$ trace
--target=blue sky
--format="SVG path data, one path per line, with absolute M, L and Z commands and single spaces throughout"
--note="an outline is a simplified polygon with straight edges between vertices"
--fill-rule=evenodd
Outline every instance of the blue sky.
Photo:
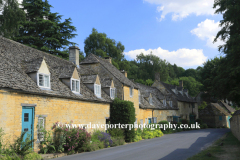
M 72 25 L 77 28 L 77 36 L 72 41 L 78 44 L 79 48 L 84 52 L 84 41 L 91 33 L 92 28 L 96 28 L 98 32 L 102 32 L 106 33 L 108 37 L 120 42 L 126 47 L 124 52 L 126 59 L 131 60 L 135 59 L 136 55 L 142 53 L 147 54 L 151 52 L 163 59 L 165 59 L 172 64 L 174 63 L 186 69 L 191 68 L 195 68 L 200 65 L 205 61 L 220 55 L 217 48 L 218 44 L 224 44 L 220 40 L 215 44 L 211 44 L 214 37 L 219 30 L 219 22 L 223 16 L 214 14 L 214 10 L 212 7 L 215 0 L 130 0 L 49 0 L 49 2 L 53 7 L 50 12 L 58 12 L 65 19 L 70 17 L 72 20 Z

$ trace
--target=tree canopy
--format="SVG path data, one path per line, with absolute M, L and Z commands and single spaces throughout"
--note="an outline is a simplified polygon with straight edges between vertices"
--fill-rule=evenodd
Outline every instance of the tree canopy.
M 40 0 L 23 0 L 22 6 L 24 11 L 26 11 L 26 21 L 20 21 L 21 26 L 19 29 L 19 34 L 11 39 L 29 46 L 48 53 L 53 54 L 66 59 L 68 58 L 68 54 L 62 50 L 69 45 L 74 45 L 75 43 L 68 41 L 77 35 L 72 33 L 77 29 L 71 25 L 71 18 L 65 19 L 62 23 L 61 20 L 62 16 L 57 13 L 51 13 L 50 8 L 52 7 L 47 0 L 44 1 Z
M 19 31 L 19 27 L 21 26 L 20 22 L 23 21 L 25 21 L 25 14 L 23 10 L 19 8 L 19 5 L 17 0 L 0 0 L 0 35 L 4 36 L 2 37 L 10 38 L 10 39 L 15 36 L 18 35 Z

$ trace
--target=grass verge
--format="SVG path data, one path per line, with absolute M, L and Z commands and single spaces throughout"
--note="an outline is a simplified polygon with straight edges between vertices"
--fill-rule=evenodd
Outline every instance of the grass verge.
M 208 160 L 239 160 L 240 154 L 240 143 L 234 135 L 230 132 L 229 132 L 221 138 L 213 143 L 213 145 L 204 150 L 197 154 L 187 159 L 188 160 L 203 160 L 201 159 Z

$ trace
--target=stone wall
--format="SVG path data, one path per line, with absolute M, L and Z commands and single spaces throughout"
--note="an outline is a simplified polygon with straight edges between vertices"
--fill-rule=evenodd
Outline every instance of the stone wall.
M 210 116 L 200 116 L 200 119 L 204 122 L 202 123 L 206 123 L 208 126 L 213 128 L 218 127 L 228 127 L 229 129 L 229 125 L 227 120 L 228 118 L 228 116 L 222 115 L 214 115 L 216 116 L 212 115 L 208 115 Z M 222 118 L 222 120 L 220 120 L 219 116 L 223 117 Z
M 230 123 L 231 129 L 231 130 L 234 136 L 240 141 L 240 115 L 233 115 L 230 121 L 231 125 Z
M 19 137 L 21 133 L 22 129 L 22 103 L 29 104 L 36 104 L 34 116 L 34 139 L 37 139 L 37 126 L 38 120 L 37 115 L 46 115 L 45 122 L 45 129 L 50 131 L 53 124 L 58 121 L 63 123 L 73 121 L 73 124 L 89 124 L 90 122 L 93 124 L 106 124 L 106 117 L 110 117 L 109 112 L 110 108 L 110 104 L 105 103 L 99 103 L 68 99 L 52 97 L 36 95 L 17 93 L 0 90 L 0 128 L 2 128 L 6 134 L 4 139 L 9 140 L 11 143 L 15 137 Z M 87 129 L 88 132 L 92 132 L 93 128 L 91 129 Z M 37 145 L 34 145 L 34 150 L 37 150 Z
M 189 120 L 189 114 L 190 114 L 194 113 L 196 116 L 196 120 L 198 117 L 198 107 L 197 103 L 194 103 L 194 107 L 195 106 L 193 109 L 192 104 L 193 103 L 182 102 L 178 101 L 179 115 L 177 116 L 181 116 L 182 119 L 186 119 Z

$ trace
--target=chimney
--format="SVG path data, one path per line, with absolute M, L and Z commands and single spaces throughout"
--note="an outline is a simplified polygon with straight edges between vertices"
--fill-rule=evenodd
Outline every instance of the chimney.
M 183 81 L 181 79 L 179 82 L 179 87 L 183 87 Z
M 70 47 L 69 48 L 69 61 L 73 62 L 76 66 L 77 65 L 78 68 L 79 66 L 79 51 L 80 49 L 76 46 L 72 46 Z
M 161 82 L 160 81 L 160 74 L 161 73 L 157 72 L 155 74 L 155 81 Z
M 110 57 L 105 57 L 105 61 L 106 59 L 111 65 L 112 63 L 112 58 Z
M 126 78 L 127 76 L 127 71 L 122 70 L 121 72 Z

